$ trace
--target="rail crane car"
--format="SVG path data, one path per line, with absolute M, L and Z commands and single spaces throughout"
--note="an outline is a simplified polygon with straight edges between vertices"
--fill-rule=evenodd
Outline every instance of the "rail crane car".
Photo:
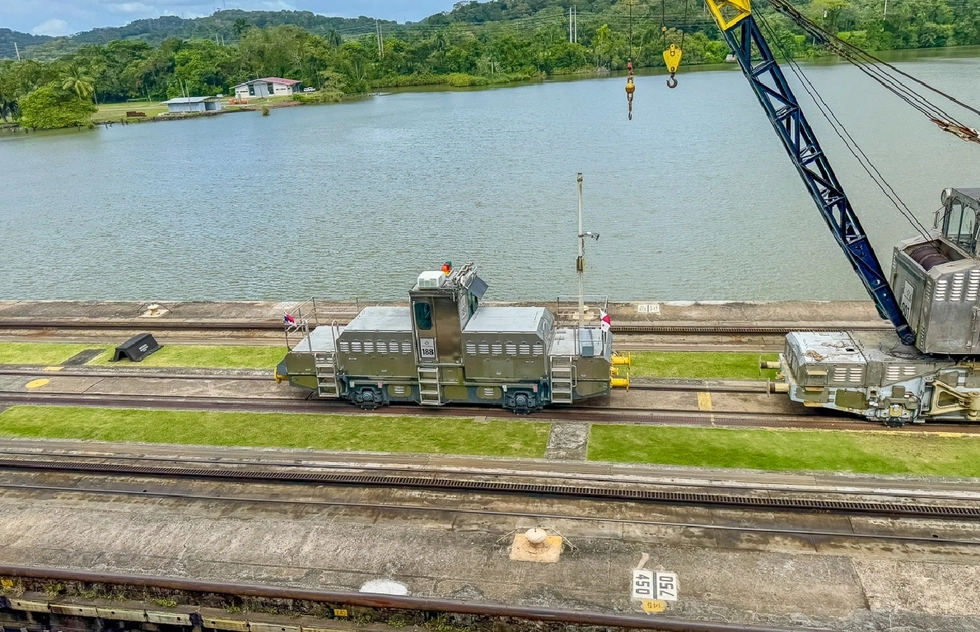
M 749 0 L 706 0 L 715 20 L 829 228 L 877 306 L 880 315 L 893 323 L 896 332 L 790 332 L 780 361 L 791 399 L 804 405 L 853 413 L 894 426 L 930 419 L 980 421 L 980 243 L 980 188 L 950 188 L 941 193 L 942 206 L 932 230 L 895 246 L 890 275 L 886 276 L 858 219 L 753 16 Z M 794 19 L 792 7 L 770 0 L 776 9 Z
M 410 306 L 367 306 L 346 326 L 317 326 L 290 350 L 275 372 L 278 380 L 287 379 L 291 385 L 312 390 L 324 399 L 345 399 L 367 410 L 391 403 L 412 402 L 428 406 L 460 403 L 498 405 L 518 413 L 529 413 L 551 404 L 570 404 L 608 394 L 612 386 L 628 386 L 628 378 L 614 378 L 611 331 L 601 326 L 558 327 L 553 313 L 545 307 L 481 306 L 480 302 L 488 288 L 471 263 L 455 270 L 421 272 L 409 293 Z

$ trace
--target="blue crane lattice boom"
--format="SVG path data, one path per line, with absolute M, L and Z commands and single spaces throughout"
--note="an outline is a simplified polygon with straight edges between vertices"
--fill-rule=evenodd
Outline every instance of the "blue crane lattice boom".
M 904 344 L 914 344 L 915 336 L 899 306 L 865 232 L 838 180 L 758 26 L 751 12 L 748 0 L 706 0 L 725 38 L 814 201 L 837 241 L 873 299 L 881 316 L 891 321 Z M 759 59 L 753 60 L 753 50 L 757 51 Z M 724 12 L 735 15 L 726 19 Z

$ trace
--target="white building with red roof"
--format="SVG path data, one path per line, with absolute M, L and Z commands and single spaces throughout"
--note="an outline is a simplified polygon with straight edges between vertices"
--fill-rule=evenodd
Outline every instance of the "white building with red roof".
M 298 91 L 301 82 L 297 80 L 275 77 L 267 77 L 248 81 L 234 86 L 235 95 L 235 99 L 262 98 L 273 96 L 291 95 Z

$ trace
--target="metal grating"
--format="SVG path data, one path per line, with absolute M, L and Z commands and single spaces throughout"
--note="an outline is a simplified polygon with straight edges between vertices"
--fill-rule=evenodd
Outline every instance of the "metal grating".
M 448 478 L 292 471 L 269 471 L 217 468 L 194 468 L 106 463 L 85 463 L 51 460 L 0 459 L 0 468 L 35 471 L 61 471 L 107 475 L 131 475 L 264 482 L 310 483 L 345 486 L 377 486 L 440 490 L 455 490 L 569 497 L 574 498 L 655 502 L 659 503 L 761 508 L 826 512 L 883 514 L 897 516 L 980 518 L 980 507 L 956 505 L 933 505 L 910 503 L 834 500 L 793 497 L 750 496 L 693 492 L 678 492 L 631 488 L 572 486 Z

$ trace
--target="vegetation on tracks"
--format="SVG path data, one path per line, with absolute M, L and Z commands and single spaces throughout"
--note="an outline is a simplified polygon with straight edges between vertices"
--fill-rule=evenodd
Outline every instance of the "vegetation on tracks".
M 332 450 L 443 454 L 531 458 L 542 458 L 547 445 L 550 423 L 499 421 L 477 423 L 474 419 L 418 416 L 386 416 L 363 414 L 293 414 L 106 409 L 102 408 L 13 406 L 0 414 L 0 435 L 7 437 L 93 440 L 119 442 L 137 442 L 256 447 L 302 448 Z
M 98 345 L 55 343 L 33 343 L 5 342 L 0 344 L 0 364 L 33 365 L 45 366 L 50 365 L 59 365 L 75 355 L 87 349 L 102 346 Z
M 166 345 L 137 364 L 126 361 L 111 363 L 114 347 L 102 344 L 34 343 L 6 343 L 0 343 L 0 364 L 27 365 L 59 365 L 78 353 L 90 349 L 102 349 L 102 353 L 87 363 L 87 366 L 109 366 L 125 368 L 140 367 L 238 369 L 267 369 L 271 371 L 285 355 L 284 348 L 279 346 L 248 346 Z
M 629 372 L 632 377 L 728 379 L 751 380 L 762 380 L 775 378 L 777 371 L 760 369 L 760 360 L 774 361 L 778 360 L 778 354 L 767 354 L 732 352 L 660 352 L 642 351 L 632 353 L 632 365 Z
M 113 351 L 109 350 L 88 364 L 93 365 L 130 367 L 134 366 L 151 367 L 186 368 L 243 369 L 267 369 L 271 371 L 285 356 L 285 348 L 278 346 L 243 346 L 165 345 L 160 350 L 148 356 L 138 364 L 125 361 L 117 363 L 109 363 Z
M 104 349 L 102 354 L 89 362 L 89 366 L 194 368 L 236 369 L 273 369 L 284 356 L 284 349 L 278 346 L 184 345 L 167 345 L 139 363 L 110 363 L 113 347 L 101 344 L 34 343 L 0 343 L 0 364 L 47 365 L 59 365 L 83 350 L 98 348 Z M 776 371 L 759 369 L 759 360 L 777 360 L 778 354 L 766 354 L 723 352 L 632 352 L 633 365 L 630 370 L 632 377 L 735 379 L 760 380 L 775 378 Z
M 834 471 L 870 474 L 900 474 L 980 477 L 980 437 L 886 431 L 742 430 L 671 427 L 644 427 L 620 425 L 595 425 L 591 430 L 589 456 L 590 460 L 719 468 L 737 468 L 782 471 Z

